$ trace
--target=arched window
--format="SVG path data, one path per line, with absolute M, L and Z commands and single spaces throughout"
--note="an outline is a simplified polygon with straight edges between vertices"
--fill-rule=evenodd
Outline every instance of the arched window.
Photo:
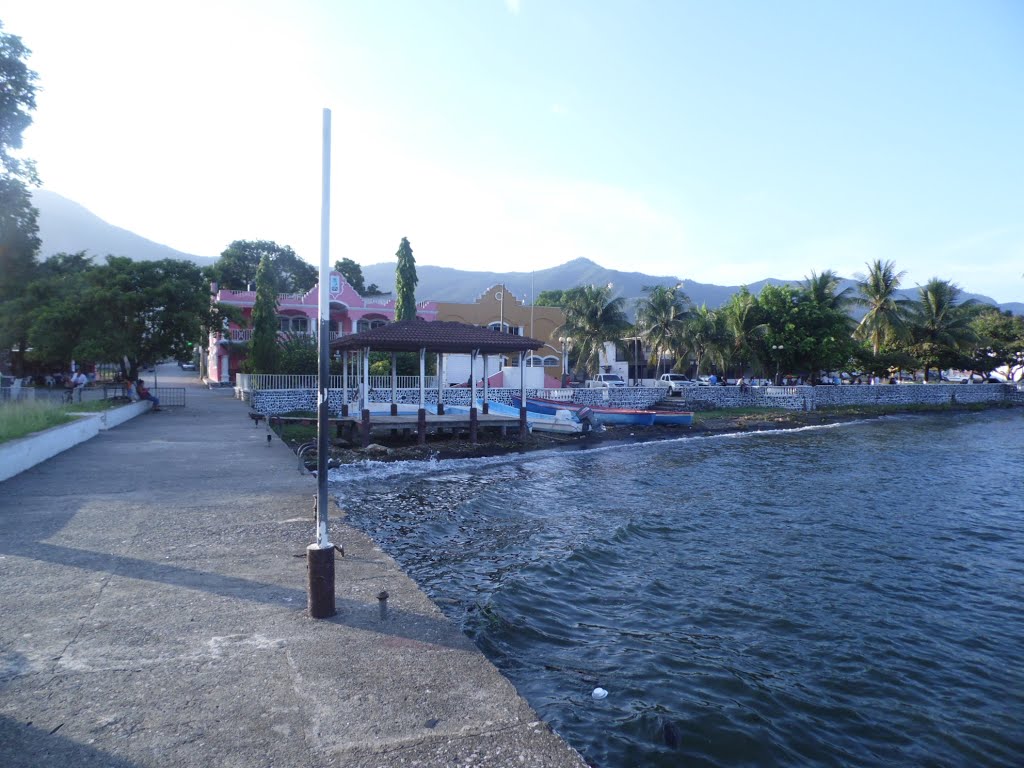
M 544 363 L 543 358 L 535 355 L 530 355 L 526 360 L 526 367 L 543 367 Z
M 557 357 L 553 356 L 548 356 L 543 359 L 542 365 L 545 367 L 554 367 L 560 365 L 560 361 Z

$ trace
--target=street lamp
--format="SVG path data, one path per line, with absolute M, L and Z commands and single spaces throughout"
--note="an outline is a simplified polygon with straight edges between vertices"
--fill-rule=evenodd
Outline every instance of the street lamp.
M 777 345 L 772 345 L 773 354 L 776 358 L 777 367 L 776 368 L 775 385 L 779 387 L 780 379 L 780 370 L 781 356 L 785 345 L 779 344 Z

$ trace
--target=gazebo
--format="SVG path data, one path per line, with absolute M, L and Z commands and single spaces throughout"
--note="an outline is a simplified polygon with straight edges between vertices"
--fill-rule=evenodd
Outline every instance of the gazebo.
M 347 389 L 348 353 L 355 352 L 361 356 L 359 398 L 363 444 L 368 444 L 370 431 L 369 392 L 369 356 L 371 351 L 391 352 L 391 415 L 398 415 L 396 357 L 397 352 L 419 352 L 419 406 L 417 418 L 418 444 L 424 444 L 426 436 L 425 379 L 426 353 L 438 354 L 438 416 L 444 416 L 442 393 L 444 385 L 443 353 L 470 354 L 474 371 L 477 356 L 483 356 L 485 374 L 483 378 L 483 413 L 488 414 L 487 357 L 492 354 L 518 354 L 520 372 L 521 402 L 519 421 L 520 440 L 526 440 L 526 397 L 524 353 L 544 347 L 544 343 L 535 339 L 502 333 L 474 325 L 444 321 L 405 320 L 396 322 L 363 332 L 341 337 L 331 342 L 331 351 L 341 351 L 345 357 L 343 386 Z M 476 443 L 478 418 L 476 403 L 477 389 L 475 376 L 470 376 L 470 440 Z M 346 402 L 342 407 L 342 416 L 349 416 Z

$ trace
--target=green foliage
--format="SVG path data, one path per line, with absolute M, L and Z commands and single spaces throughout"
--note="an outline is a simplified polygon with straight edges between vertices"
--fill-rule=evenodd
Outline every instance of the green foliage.
M 549 290 L 541 291 L 537 296 L 534 303 L 535 306 L 562 307 L 565 299 L 564 298 L 566 291 L 560 289 L 556 290 Z
M 895 264 L 891 261 L 876 260 L 872 263 L 867 265 L 869 269 L 867 276 L 860 280 L 858 287 L 860 294 L 855 303 L 868 309 L 855 331 L 855 338 L 871 342 L 873 354 L 877 356 L 883 344 L 909 340 L 909 331 L 905 318 L 906 301 L 898 298 L 897 291 L 906 272 L 896 272 Z
M 409 241 L 403 237 L 396 255 L 398 259 L 396 267 L 396 293 L 395 316 L 396 321 L 416 319 L 416 309 L 415 292 L 418 281 L 413 253 Z
M 1009 311 L 1004 312 L 994 307 L 982 309 L 971 321 L 971 328 L 978 339 L 978 343 L 957 366 L 964 369 L 984 374 L 1003 366 L 1007 366 L 1012 374 L 1024 368 L 1024 317 L 1014 315 Z
M 276 361 L 276 368 L 272 371 L 261 371 L 267 373 L 271 372 L 280 374 L 303 375 L 314 375 L 319 373 L 319 350 L 317 336 L 287 333 L 282 335 L 278 342 Z
M 22 148 L 22 134 L 32 121 L 31 113 L 36 107 L 35 99 L 37 74 L 27 67 L 26 61 L 31 52 L 24 45 L 20 37 L 3 32 L 3 26 L 0 22 L 0 163 L 5 177 L 13 177 L 31 182 L 35 182 L 35 171 L 32 162 L 12 156 L 11 151 Z
M 277 308 L 278 294 L 270 256 L 266 254 L 261 257 L 256 273 L 256 297 L 252 312 L 253 331 L 251 342 L 250 354 L 245 365 L 252 373 L 277 373 L 278 330 Z
M 69 414 L 63 406 L 43 401 L 32 401 L 6 404 L 0 408 L 0 443 L 24 437 L 49 428 L 73 421 L 75 417 Z
M 924 367 L 927 382 L 929 368 L 941 369 L 955 365 L 978 343 L 978 337 L 970 324 L 976 313 L 974 301 L 960 302 L 961 290 L 956 284 L 933 277 L 927 284 L 919 288 L 919 299 L 911 308 L 910 314 L 911 336 L 912 341 L 909 350 Z
M 217 282 L 222 289 L 246 290 L 256 281 L 257 271 L 263 258 L 267 258 L 276 293 L 304 294 L 316 285 L 318 278 L 317 268 L 301 260 L 289 246 L 281 246 L 271 241 L 257 241 L 239 240 L 231 243 L 214 264 L 206 269 L 209 279 Z
M 649 355 L 651 365 L 658 366 L 663 356 L 673 356 L 679 358 L 681 352 L 685 347 L 684 339 L 690 299 L 678 287 L 655 286 L 643 288 L 647 296 L 637 301 L 636 310 L 636 331 Z
M 605 342 L 618 341 L 630 327 L 625 312 L 625 301 L 622 297 L 612 298 L 611 285 L 600 287 L 591 285 L 574 288 L 563 293 L 566 320 L 558 334 L 570 338 L 569 346 L 575 358 L 575 363 L 589 376 L 596 374 L 600 367 L 600 354 Z
M 348 258 L 344 258 L 334 263 L 334 270 L 340 273 L 351 286 L 361 295 L 365 295 L 366 290 L 363 273 L 360 265 Z

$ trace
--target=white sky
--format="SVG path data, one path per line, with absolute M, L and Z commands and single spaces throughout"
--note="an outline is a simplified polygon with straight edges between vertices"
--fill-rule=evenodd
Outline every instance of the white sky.
M 6 32 L 22 36 L 41 81 L 35 123 L 26 134 L 25 154 L 37 160 L 43 184 L 118 226 L 192 254 L 215 256 L 234 239 L 268 239 L 292 246 L 311 263 L 319 258 L 321 109 L 333 109 L 332 261 L 346 256 L 364 265 L 391 260 L 403 235 L 410 238 L 419 264 L 515 271 L 546 268 L 583 255 L 607 267 L 723 284 L 739 284 L 769 277 L 796 279 L 830 268 L 850 277 L 874 258 L 893 258 L 911 286 L 937 275 L 1001 301 L 1024 301 L 1024 105 L 1024 5 L 1010 2 L 787 3 L 577 0 L 394 0 L 387 2 L 91 2 L 8 0 L 0 14 Z

